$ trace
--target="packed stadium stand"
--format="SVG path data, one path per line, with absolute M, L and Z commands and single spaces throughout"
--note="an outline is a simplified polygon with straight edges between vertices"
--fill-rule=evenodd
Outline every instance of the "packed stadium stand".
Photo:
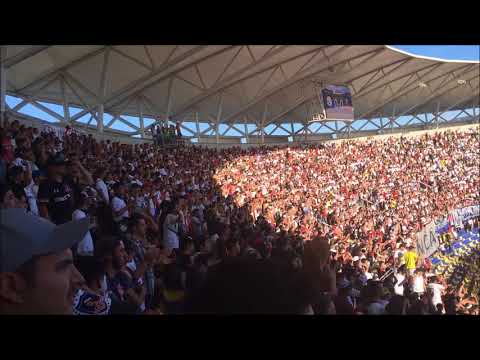
M 448 61 L 413 56 L 384 46 L 179 46 L 4 46 L 1 53 L 2 103 L 0 126 L 0 238 L 2 251 L 0 313 L 12 314 L 141 315 L 204 314 L 422 315 L 480 315 L 480 180 L 479 63 Z M 315 121 L 322 103 L 316 94 L 318 84 L 346 84 L 351 90 L 355 115 L 353 119 Z

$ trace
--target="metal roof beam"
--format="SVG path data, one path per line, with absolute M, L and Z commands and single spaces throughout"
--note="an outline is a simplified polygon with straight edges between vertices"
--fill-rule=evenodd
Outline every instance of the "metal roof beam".
M 278 124 L 276 124 L 275 128 L 273 130 L 272 129 L 268 135 L 269 136 L 270 136 L 281 126 Z
M 58 120 L 63 123 L 65 122 L 65 118 L 49 109 L 36 101 L 35 99 L 27 96 L 19 95 L 18 97 L 25 101 L 27 103 L 25 104 L 30 104 L 35 107 L 50 115 Z
M 307 102 L 312 100 L 316 98 L 317 96 L 316 94 L 312 96 L 304 99 L 303 99 L 291 107 L 289 108 L 287 113 L 283 112 L 282 113 L 282 114 L 275 117 L 275 120 L 270 120 L 268 124 L 269 124 L 277 120 L 282 116 L 284 116 L 293 111 Z M 380 71 L 384 68 L 390 66 L 394 64 L 401 63 L 400 65 L 402 65 L 406 62 L 404 58 L 400 60 L 396 61 L 387 65 L 383 65 L 364 74 L 361 77 L 357 77 L 344 82 L 348 84 L 351 83 L 357 79 L 363 77 L 367 75 L 375 72 Z M 386 48 L 384 48 L 370 56 L 366 59 L 365 59 L 360 63 L 362 63 L 369 60 L 374 57 L 386 50 Z
M 154 69 L 155 67 L 152 56 L 151 55 L 147 45 L 143 45 L 145 52 L 149 60 L 151 68 Z
M 322 49 L 330 46 L 323 46 L 319 48 L 313 49 L 298 55 L 291 57 L 273 65 L 272 65 L 236 80 L 232 82 L 231 81 L 252 68 L 259 65 L 259 64 L 283 51 L 287 46 L 283 46 L 267 53 L 263 57 L 232 74 L 223 80 L 223 81 L 207 90 L 206 92 L 198 95 L 186 104 L 173 115 L 174 118 L 180 116 L 190 108 L 221 91 L 236 85 L 240 82 L 247 80 L 267 71 L 271 70 L 297 58 L 307 55 L 310 53 L 314 52 L 318 53 Z
M 174 66 L 206 48 L 206 45 L 200 45 L 190 50 L 178 57 L 162 65 L 152 73 L 149 74 L 135 81 L 111 95 L 108 99 L 106 99 L 105 105 L 111 108 L 117 106 L 127 98 L 131 96 L 135 96 L 139 95 L 146 90 L 167 79 L 194 65 L 226 51 L 235 46 L 228 46 L 208 55 L 205 56 L 191 63 L 186 64 L 178 69 L 168 72 L 168 69 Z M 153 78 L 163 72 L 167 72 L 157 79 L 153 80 Z
M 268 121 L 265 126 L 267 126 L 279 120 L 293 111 L 304 104 L 310 100 L 311 99 L 306 99 L 304 98 L 299 101 L 285 110 L 281 112 L 282 113 L 276 115 Z
M 432 64 L 410 72 L 406 74 L 403 74 L 389 81 L 391 83 L 406 77 L 409 77 L 406 82 L 402 84 L 402 85 L 397 91 L 397 92 L 411 85 L 413 83 L 409 83 L 410 79 L 416 74 L 421 71 L 431 68 L 432 69 L 427 72 L 420 77 L 423 78 L 439 67 L 445 64 L 446 63 L 435 63 L 437 64 Z M 360 98 L 365 96 L 383 87 L 385 87 L 386 83 L 382 83 L 382 84 L 374 88 L 369 90 L 362 94 L 356 94 L 357 98 Z
M 282 83 L 266 93 L 259 98 L 254 99 L 247 104 L 239 110 L 232 114 L 227 116 L 224 121 L 227 121 L 233 118 L 238 117 L 242 115 L 251 108 L 259 103 L 281 91 L 288 87 L 293 85 L 299 82 L 317 75 L 326 71 L 333 67 L 343 64 L 350 60 L 351 61 L 369 54 L 380 52 L 384 48 L 371 50 L 348 59 L 341 60 L 333 64 L 329 64 L 322 68 L 313 72 L 305 74 L 301 76 L 295 76 Z M 345 50 L 350 46 L 345 46 L 335 52 L 337 53 Z M 318 61 L 316 64 L 311 66 L 303 72 L 305 72 L 318 65 Z M 333 56 L 334 54 L 330 55 Z
M 100 97 L 81 83 L 81 82 L 72 75 L 66 71 L 62 71 L 61 74 L 67 78 L 80 89 L 95 99 L 98 103 L 93 106 L 95 107 L 103 103 L 101 97 Z
M 53 83 L 58 79 L 58 75 L 57 75 L 44 84 L 42 87 L 37 90 L 31 95 L 27 98 L 35 99 L 35 95 L 37 94 L 49 86 Z M 15 96 L 23 99 L 25 99 L 21 102 L 14 107 L 13 107 L 12 111 L 17 111 L 21 108 L 29 103 L 29 101 L 25 100 L 26 96 L 19 94 L 15 94 Z
M 70 83 L 67 78 L 63 77 L 64 81 L 67 86 L 74 94 L 80 102 L 84 109 L 86 109 L 86 113 L 89 113 L 93 115 L 98 123 L 98 121 L 97 117 L 95 113 L 92 109 L 92 107 L 89 107 L 86 103 L 80 96 L 78 93 Z M 71 121 L 76 121 L 79 114 L 75 115 L 77 116 L 71 118 Z M 84 115 L 84 114 L 78 117 L 79 118 Z
M 416 104 L 403 112 L 396 117 L 398 117 L 402 116 L 423 105 L 440 97 L 447 93 L 448 93 L 456 89 L 461 86 L 464 86 L 459 84 L 453 87 L 432 96 L 431 96 L 424 101 L 420 103 Z M 446 110 L 442 111 L 442 113 L 449 110 L 458 105 L 465 102 L 470 100 L 475 97 L 478 97 L 478 94 L 475 94 L 475 95 L 464 98 L 460 101 L 452 105 Z M 478 86 L 475 90 L 479 90 Z
M 61 93 L 62 91 L 63 107 L 65 120 L 68 122 L 71 122 L 69 107 L 69 104 L 66 97 L 65 90 L 65 82 L 63 76 L 61 76 L 60 79 Z
M 121 50 L 114 47 L 110 48 L 118 54 L 132 61 L 146 69 L 152 72 L 154 70 L 153 66 L 149 66 L 146 64 L 145 64 L 137 59 L 127 54 Z
M 288 131 L 285 127 L 284 128 L 282 124 L 281 124 L 278 126 L 290 135 L 292 135 L 292 133 L 289 129 Z
M 384 106 L 404 96 L 417 89 L 418 87 L 419 86 L 415 86 L 415 87 L 406 91 L 398 93 L 398 91 L 389 98 L 380 104 L 371 109 L 359 116 L 360 120 L 361 119 L 368 116 Z M 439 76 L 429 80 L 425 83 L 428 85 L 431 82 L 443 76 L 448 76 L 449 74 L 448 72 L 447 74 L 443 74 Z M 469 65 L 468 69 L 462 72 L 459 76 L 469 72 L 473 65 Z M 438 87 L 434 90 L 434 91 L 438 91 Z M 448 83 L 452 81 L 452 79 L 447 82 Z
M 298 135 L 299 134 L 303 131 L 304 131 L 304 130 L 306 126 L 305 124 L 302 124 L 302 127 L 296 131 L 295 130 L 294 135 Z
M 33 48 L 29 48 L 11 57 L 8 57 L 5 61 L 4 67 L 8 69 L 9 68 L 16 65 L 21 62 L 27 59 L 36 55 L 46 49 L 50 47 L 51 46 L 34 46 Z
M 115 120 L 118 121 L 119 121 L 123 123 L 129 127 L 133 128 L 133 129 L 137 130 L 138 133 L 140 130 L 140 128 L 138 127 L 126 120 L 121 117 L 119 117 Z
M 143 99 L 144 103 L 145 103 L 152 114 L 151 115 L 156 121 L 156 122 L 146 127 L 145 128 L 145 129 L 149 129 L 156 125 L 158 125 L 161 120 L 162 117 L 165 117 L 165 112 L 160 109 L 144 95 L 141 95 L 140 98 Z
M 373 77 L 364 85 L 362 86 L 356 95 L 357 96 L 362 93 L 365 89 L 367 89 L 373 85 L 384 79 L 393 72 L 397 70 L 401 67 L 413 60 L 413 58 L 409 58 L 402 61 L 402 62 L 386 73 L 384 71 L 385 68 L 392 65 L 392 64 L 387 65 L 382 68 L 378 71 L 383 73 L 383 76 L 382 76 L 376 80 L 370 83 L 371 82 L 369 81 L 373 79 Z
M 468 96 L 463 98 L 459 101 L 454 104 L 449 106 L 448 108 L 444 110 L 439 114 L 440 116 L 444 114 L 445 112 L 449 111 L 456 106 L 461 105 L 459 104 L 465 103 L 471 100 L 479 97 L 479 94 L 475 94 L 475 95 L 468 97 Z M 475 89 L 477 92 L 480 88 L 480 87 L 476 87 Z M 463 109 L 462 112 L 465 112 Z M 466 113 L 466 114 L 470 116 L 470 115 Z M 458 114 L 459 115 L 462 113 Z
M 215 123 L 211 122 L 213 123 L 208 122 L 209 126 L 209 127 L 200 133 L 200 135 L 204 135 L 208 132 L 214 129 L 215 125 Z
M 61 67 L 53 70 L 35 79 L 26 85 L 16 91 L 19 93 L 23 92 L 28 89 L 43 81 L 47 80 L 49 78 L 69 69 L 75 65 L 97 55 L 106 50 L 109 46 L 105 46 L 101 48 L 84 55 L 77 59 L 76 59 Z

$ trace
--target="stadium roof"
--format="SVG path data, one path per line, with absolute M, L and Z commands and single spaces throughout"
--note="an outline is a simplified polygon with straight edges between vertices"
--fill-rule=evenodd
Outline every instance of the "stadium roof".
M 304 123 L 308 116 L 308 109 L 315 97 L 312 80 L 330 84 L 348 84 L 352 91 L 356 119 L 365 119 L 427 113 L 478 107 L 479 101 L 480 63 L 476 61 L 453 61 L 417 56 L 383 45 L 220 45 L 77 46 L 56 45 L 52 46 L 6 46 L 4 65 L 7 71 L 7 93 L 22 98 L 23 102 L 41 101 L 57 103 L 66 107 L 74 105 L 83 109 L 76 114 L 63 119 L 74 122 L 90 112 L 97 119 L 99 106 L 114 117 L 103 124 L 106 129 L 116 121 L 128 123 L 137 135 L 144 127 L 129 122 L 124 116 L 136 116 L 183 121 L 201 120 L 213 124 L 219 122 L 229 124 L 248 122 L 266 125 L 289 122 Z

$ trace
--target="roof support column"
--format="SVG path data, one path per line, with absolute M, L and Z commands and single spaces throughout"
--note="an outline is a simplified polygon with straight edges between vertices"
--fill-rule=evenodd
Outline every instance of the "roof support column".
M 264 110 L 261 121 L 261 142 L 262 146 L 264 144 L 264 140 L 265 130 L 264 125 L 266 121 L 266 119 L 268 108 L 268 103 L 269 102 L 265 101 L 264 108 Z
M 390 118 L 390 132 L 393 133 L 393 123 L 395 119 L 395 106 L 393 107 L 392 116 Z
M 199 116 L 198 111 L 195 111 L 194 115 L 195 117 L 196 127 L 197 135 L 196 133 L 198 143 L 200 143 L 201 136 L 200 131 L 199 120 Z
M 248 144 L 249 142 L 249 138 L 247 122 L 248 121 L 246 116 L 244 116 L 244 127 L 246 143 Z
M 173 77 L 169 80 L 168 89 L 167 104 L 167 108 L 164 120 L 163 121 L 163 126 L 168 126 L 168 123 L 171 111 L 172 99 L 172 88 L 174 79 Z
M 480 125 L 480 118 L 478 119 L 476 119 L 477 114 L 476 110 L 478 105 L 477 104 L 475 100 L 474 101 L 472 108 L 473 106 L 473 118 L 474 118 L 473 122 L 479 125 Z M 478 115 L 480 115 L 479 113 Z
M 63 75 L 60 75 L 60 83 L 62 95 L 63 104 L 64 116 L 66 122 L 70 123 L 71 121 L 70 117 L 69 104 L 66 96 L 65 89 L 65 80 Z
M 219 98 L 217 110 L 216 121 L 216 132 L 215 130 L 216 137 L 216 141 L 217 147 L 218 149 L 219 139 L 219 125 L 221 118 L 222 114 L 223 100 L 223 93 L 220 93 Z
M 439 126 L 439 116 L 440 102 L 437 102 L 436 112 L 435 115 L 435 119 L 436 127 L 438 130 Z
M 140 134 L 142 139 L 145 138 L 145 128 L 144 124 L 143 105 L 143 100 L 140 98 L 138 98 L 139 114 L 140 130 Z
M 104 106 L 105 105 L 101 104 L 98 106 L 97 115 L 97 129 L 99 133 L 103 133 L 104 127 Z
M 7 48 L 6 46 L 1 46 L 0 49 L 0 119 L 2 126 L 5 118 L 6 104 L 6 71 L 5 64 Z
M 107 72 L 110 52 L 110 50 L 108 47 L 104 54 L 104 59 L 101 76 L 100 85 L 100 92 L 101 104 L 99 104 L 98 109 L 97 130 L 99 133 L 103 133 L 104 127 L 104 106 L 106 95 L 107 84 L 109 81 L 108 70 Z

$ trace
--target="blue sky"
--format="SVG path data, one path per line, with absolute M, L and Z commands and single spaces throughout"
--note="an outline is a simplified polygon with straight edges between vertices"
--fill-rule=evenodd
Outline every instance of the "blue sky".
M 392 46 L 401 50 L 409 52 L 413 54 L 440 58 L 452 60 L 480 60 L 480 45 L 392 45 Z
M 391 46 L 413 54 L 452 60 L 480 60 L 480 45 L 393 45 Z M 42 111 L 31 105 L 27 105 L 19 110 L 19 112 L 32 116 L 43 119 L 50 122 L 55 122 L 58 120 L 47 113 Z M 42 103 L 52 111 L 57 113 L 63 116 L 63 107 L 54 104 Z M 115 122 L 112 128 L 127 131 L 135 130 L 120 122 Z M 21 101 L 11 96 L 7 96 L 7 104 L 12 108 Z M 193 123 L 184 123 L 184 125 L 196 132 L 196 125 Z M 80 109 L 70 107 L 71 116 L 80 111 Z M 131 121 L 138 126 L 139 118 L 134 118 L 126 117 Z M 79 121 L 86 123 L 91 116 L 87 115 Z M 232 130 L 234 132 L 227 132 L 225 135 L 238 136 L 238 133 Z M 154 119 L 145 119 L 146 126 L 152 123 Z M 314 131 L 319 125 L 313 124 L 309 127 Z M 446 114 L 446 118 L 453 118 L 456 114 Z M 105 114 L 106 121 L 111 120 L 111 115 Z M 201 132 L 208 124 L 200 124 Z M 362 130 L 370 130 L 371 125 L 367 125 Z M 277 132 L 283 130 L 279 129 L 274 135 L 285 135 Z M 360 126 L 362 121 L 356 122 Z M 227 127 L 222 125 L 220 130 L 222 133 L 222 127 Z M 402 118 L 398 122 L 402 124 Z M 189 134 L 184 131 L 185 135 L 191 135 Z M 332 123 L 330 127 L 335 127 Z M 249 127 L 249 131 L 254 129 Z M 95 125 L 94 121 L 90 124 Z M 410 119 L 404 119 L 405 122 Z M 291 125 L 287 125 L 287 129 Z

